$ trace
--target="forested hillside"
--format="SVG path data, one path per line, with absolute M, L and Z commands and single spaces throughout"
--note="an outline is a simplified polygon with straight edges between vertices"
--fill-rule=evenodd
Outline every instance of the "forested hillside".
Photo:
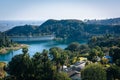
M 4 33 L 3 35 L 0 31 L 0 48 L 3 47 L 10 47 L 13 43 Z
M 69 39 L 80 40 L 81 38 L 84 39 L 88 38 L 92 36 L 99 35 L 110 34 L 115 35 L 119 35 L 120 33 L 120 25 L 111 25 L 97 24 L 93 23 L 95 24 L 89 24 L 85 22 L 78 20 L 55 20 L 49 19 L 51 20 L 48 20 L 41 25 L 39 26 L 26 25 L 22 26 L 18 26 L 5 32 L 8 36 L 36 36 L 47 35 L 56 34 L 54 35 L 58 38 Z
M 27 25 L 23 25 L 25 26 L 17 26 L 5 32 L 8 36 L 28 36 L 34 34 L 35 34 L 35 30 L 37 29 L 37 26 Z

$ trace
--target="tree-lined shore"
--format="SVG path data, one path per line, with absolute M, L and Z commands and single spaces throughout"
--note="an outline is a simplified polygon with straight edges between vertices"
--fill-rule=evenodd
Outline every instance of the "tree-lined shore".
M 16 50 L 20 49 L 24 47 L 27 47 L 29 45 L 23 44 L 21 44 L 14 42 L 11 40 L 9 38 L 6 34 L 0 33 L 0 54 L 5 54 L 12 50 Z
M 88 42 L 88 44 L 80 44 L 76 42 L 74 42 L 70 44 L 64 49 L 62 49 L 58 47 L 53 47 L 48 50 L 44 49 L 43 52 L 36 52 L 31 58 L 28 52 L 28 48 L 23 48 L 22 51 L 23 54 L 20 54 L 13 57 L 12 59 L 4 69 L 10 75 L 3 78 L 3 80 L 45 80 L 75 80 L 73 76 L 76 74 L 71 74 L 71 72 L 78 72 L 76 73 L 81 75 L 76 77 L 79 79 L 84 80 L 113 80 L 120 79 L 119 74 L 120 76 L 120 40 L 119 42 L 120 37 L 116 37 L 108 35 L 103 35 L 105 36 L 93 36 Z M 82 63 L 78 66 L 75 66 L 75 64 L 79 64 L 77 63 Z M 80 67 L 81 64 L 83 67 Z M 66 68 L 63 67 L 66 66 Z M 84 66 L 83 65 L 84 62 Z
M 1 48 L 0 50 L 0 54 L 5 54 L 9 52 L 9 51 L 18 50 L 28 46 L 29 45 L 23 44 L 16 44 L 16 46 L 6 47 Z
M 19 26 L 4 32 L 0 34 L 0 49 L 1 53 L 5 53 L 10 50 L 14 50 L 16 49 L 23 48 L 22 50 L 22 54 L 16 55 L 15 55 L 9 63 L 5 66 L 4 65 L 4 69 L 9 75 L 6 76 L 1 78 L 3 80 L 72 80 L 102 80 L 119 80 L 120 78 L 120 25 L 115 23 L 116 24 L 112 24 L 112 23 L 108 24 L 109 22 L 102 24 L 102 22 L 99 23 L 101 24 L 96 24 L 92 22 L 88 23 L 78 20 L 51 20 L 51 19 L 46 21 L 46 22 L 39 26 L 35 26 L 29 25 Z M 65 40 L 71 40 L 78 41 L 81 39 L 87 39 L 88 43 L 84 44 L 80 44 L 77 42 L 73 42 L 70 44 L 64 49 L 62 49 L 58 47 L 53 47 L 48 50 L 45 49 L 41 52 L 31 53 L 35 54 L 31 57 L 28 52 L 28 48 L 24 46 L 27 46 L 25 45 L 16 43 L 9 39 L 8 36 L 38 36 L 51 35 L 49 34 L 54 34 L 58 39 Z M 2 65 L 2 69 L 3 71 L 3 67 Z M 98 20 L 97 23 L 99 22 Z

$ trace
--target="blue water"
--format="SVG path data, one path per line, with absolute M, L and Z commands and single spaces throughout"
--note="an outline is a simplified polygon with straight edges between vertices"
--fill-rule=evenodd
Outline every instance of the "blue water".
M 62 48 L 63 50 L 66 46 L 67 48 L 67 45 L 71 43 L 71 40 L 70 42 L 66 41 L 61 42 L 57 41 L 54 41 L 50 40 L 51 41 L 46 41 L 32 42 L 28 42 L 24 43 L 26 42 L 21 42 L 23 45 L 23 43 L 29 45 L 29 48 L 28 46 L 30 56 L 32 56 L 37 52 L 41 52 L 44 50 L 42 49 L 47 49 L 48 50 L 52 47 L 57 47 L 55 46 Z M 2 31 L 2 32 L 12 28 L 19 25 L 20 26 L 27 24 L 30 25 L 40 25 L 45 21 L 0 21 L 0 31 Z M 22 49 L 21 49 L 14 51 L 10 51 L 9 53 L 5 54 L 0 54 L 0 61 L 4 61 L 7 62 L 11 60 L 13 56 L 18 55 L 16 54 L 21 54 L 22 53 Z M 80 43 L 83 43 L 83 41 L 80 41 Z
M 30 56 L 32 56 L 37 52 L 41 52 L 44 50 L 42 49 L 47 49 L 48 50 L 52 47 L 59 47 L 63 49 L 67 47 L 67 45 L 71 43 L 72 42 L 67 42 L 65 41 L 63 42 L 51 40 L 50 41 L 46 41 L 32 42 L 21 42 L 21 43 L 29 45 L 28 47 L 29 51 L 28 54 L 29 52 Z M 14 56 L 18 54 L 22 54 L 22 49 L 21 49 L 14 51 L 10 51 L 9 53 L 0 55 L 0 61 L 4 61 L 7 62 L 11 60 L 13 56 Z M 84 43 L 82 40 L 80 43 Z
M 52 47 L 59 47 L 63 49 L 68 46 L 67 45 L 66 43 L 62 43 L 55 41 L 54 41 L 50 40 L 52 41 L 47 41 L 33 42 L 28 42 L 24 43 L 26 42 L 23 43 L 29 45 L 28 47 L 30 56 L 32 56 L 37 52 L 41 52 L 44 50 L 42 49 L 47 49 L 48 50 Z M 22 49 L 19 49 L 19 50 L 8 52 L 10 53 L 0 55 L 0 61 L 10 61 L 12 57 L 18 54 L 21 54 L 22 53 Z

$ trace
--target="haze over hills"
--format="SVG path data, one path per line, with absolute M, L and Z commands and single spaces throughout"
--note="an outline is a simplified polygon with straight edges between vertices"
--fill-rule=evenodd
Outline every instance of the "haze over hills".
M 2 32 L 10 29 L 17 26 L 23 26 L 27 24 L 30 25 L 40 25 L 44 22 L 42 21 L 23 21 L 25 20 L 21 21 L 17 20 L 11 21 L 12 20 L 5 21 L 7 20 L 4 20 L 0 21 L 0 31 Z
M 94 35 L 101 35 L 108 34 L 119 35 L 120 33 L 120 18 L 116 18 L 114 19 L 110 19 L 94 21 L 93 20 L 86 22 L 79 20 L 72 19 L 66 20 L 54 20 L 52 19 L 48 20 L 39 26 L 30 25 L 18 26 L 11 29 L 5 32 L 8 36 L 37 36 L 50 35 L 54 33 L 57 38 L 69 39 L 73 39 L 78 40 L 82 38 L 88 38 Z
M 85 21 L 89 24 L 95 24 L 108 25 L 120 25 L 120 18 L 112 18 L 110 19 L 97 20 L 87 20 Z
M 0 21 L 0 31 L 2 32 L 10 29 L 17 26 L 31 25 L 37 25 L 37 26 L 42 24 L 44 21 Z M 96 19 L 94 20 L 84 20 L 83 22 L 87 23 L 88 24 L 94 24 L 107 25 L 120 25 L 120 18 L 113 18 L 109 19 L 97 20 Z M 78 19 L 77 21 L 79 21 Z

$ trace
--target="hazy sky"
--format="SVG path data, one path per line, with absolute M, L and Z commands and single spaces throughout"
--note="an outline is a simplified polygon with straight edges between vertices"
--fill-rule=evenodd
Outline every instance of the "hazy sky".
M 120 17 L 120 0 L 0 0 L 0 20 L 39 20 L 56 19 L 81 19 L 79 20 L 88 19 L 100 19 L 109 18 Z

